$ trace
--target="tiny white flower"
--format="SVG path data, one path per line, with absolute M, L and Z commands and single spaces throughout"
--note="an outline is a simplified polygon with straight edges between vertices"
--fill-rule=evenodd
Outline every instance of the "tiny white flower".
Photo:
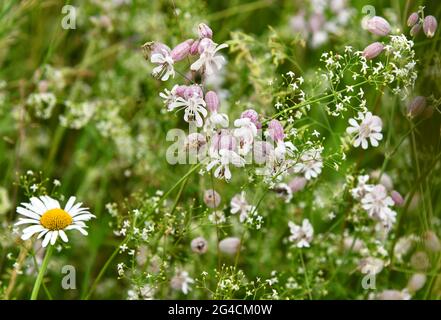
M 288 224 L 290 229 L 291 234 L 289 237 L 289 241 L 294 242 L 298 248 L 309 247 L 312 240 L 314 231 L 312 226 L 308 219 L 303 219 L 302 225 L 300 226 L 290 221 L 289 222 Z

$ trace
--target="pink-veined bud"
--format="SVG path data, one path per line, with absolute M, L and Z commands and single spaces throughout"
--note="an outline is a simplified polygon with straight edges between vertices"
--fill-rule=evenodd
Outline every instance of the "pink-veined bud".
M 248 109 L 243 112 L 242 113 L 240 118 L 246 118 L 250 119 L 252 123 L 256 126 L 257 129 L 259 129 L 263 126 L 262 125 L 259 121 L 259 115 L 255 110 L 251 109 Z
M 205 100 L 207 107 L 207 109 L 211 112 L 217 112 L 219 108 L 219 104 L 220 104 L 218 96 L 214 91 L 208 91 L 205 96 Z
M 273 140 L 277 142 L 279 141 L 283 141 L 284 137 L 284 131 L 282 126 L 280 122 L 279 121 L 274 119 L 273 121 L 272 119 L 268 125 L 268 131 L 269 135 Z
M 391 30 L 390 23 L 389 25 L 388 21 L 383 18 L 378 16 L 373 17 L 367 21 L 367 30 L 372 33 L 376 35 L 383 36 L 385 36 L 389 34 Z
M 200 23 L 198 26 L 198 32 L 199 36 L 201 39 L 205 38 L 209 38 L 211 39 L 213 35 L 213 33 L 210 27 L 204 23 Z
M 232 150 L 236 150 L 237 144 L 236 138 L 232 135 L 231 134 L 228 130 L 222 129 L 221 131 L 216 134 L 212 137 L 211 146 L 211 148 L 218 151 L 222 149 Z
M 195 96 L 202 97 L 203 97 L 203 93 L 202 88 L 198 85 L 190 85 L 192 86 L 187 86 L 185 91 L 184 94 L 184 98 L 187 99 L 188 99 Z
M 194 40 L 193 39 L 189 39 L 177 45 L 171 52 L 171 56 L 174 61 L 179 61 L 187 57 L 189 53 L 192 43 L 193 45 Z
M 181 86 L 176 87 L 175 92 L 176 95 L 180 97 L 184 97 L 185 95 L 185 91 L 187 90 L 187 86 L 183 85 L 179 85 Z
M 224 253 L 231 255 L 233 255 L 237 253 L 240 249 L 240 239 L 236 237 L 227 237 L 219 242 L 219 250 Z
M 426 282 L 426 275 L 422 273 L 415 273 L 417 274 L 413 274 L 409 280 L 407 285 L 407 289 L 412 293 L 413 293 L 423 288 Z
M 420 23 L 416 24 L 412 27 L 410 31 L 410 35 L 414 37 L 420 32 L 422 27 Z
M 219 193 L 212 189 L 209 189 L 204 192 L 204 203 L 210 208 L 214 208 L 218 207 L 221 201 L 221 197 L 219 194 Z
M 208 244 L 206 239 L 202 237 L 197 237 L 191 241 L 191 248 L 193 252 L 199 254 L 203 254 L 207 252 L 208 248 Z
M 404 204 L 404 200 L 400 193 L 398 191 L 394 190 L 391 193 L 391 197 L 394 202 L 395 205 L 399 207 L 402 207 Z
M 293 193 L 297 192 L 301 190 L 305 187 L 307 183 L 307 179 L 303 177 L 296 177 L 292 179 L 288 184 L 290 188 L 292 193 Z
M 418 22 L 419 18 L 419 16 L 417 12 L 414 12 L 410 14 L 407 21 L 407 25 L 408 27 L 412 27 Z
M 407 113 L 408 117 L 412 118 L 417 116 L 421 114 L 424 110 L 426 106 L 426 98 L 422 96 L 417 96 L 412 100 L 408 106 L 407 111 Z
M 200 42 L 200 40 L 195 40 L 192 44 L 190 48 L 189 52 L 191 55 L 195 55 L 198 54 L 198 49 Z
M 375 42 L 371 44 L 364 49 L 363 54 L 364 57 L 369 60 L 374 58 L 378 56 L 384 50 L 384 46 L 382 43 L 378 42 Z
M 209 38 L 204 38 L 199 41 L 198 49 L 198 53 L 201 54 L 205 51 L 205 49 L 213 45 L 213 41 Z
M 436 31 L 437 27 L 437 21 L 435 17 L 431 15 L 427 16 L 426 16 L 423 23 L 423 29 L 425 34 L 428 38 L 432 38 L 434 35 Z

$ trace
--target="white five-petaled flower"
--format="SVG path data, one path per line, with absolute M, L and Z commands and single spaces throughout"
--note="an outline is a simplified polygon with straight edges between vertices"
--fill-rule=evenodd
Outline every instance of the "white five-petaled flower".
M 300 226 L 290 221 L 289 222 L 288 224 L 290 229 L 291 234 L 289 237 L 289 241 L 294 242 L 298 248 L 309 247 L 312 240 L 314 231 L 312 226 L 308 219 L 303 219 L 302 225 Z
M 217 52 L 222 49 L 229 46 L 225 44 L 218 45 L 209 39 L 206 38 L 202 40 L 206 42 L 203 51 L 200 55 L 199 59 L 192 64 L 190 68 L 194 71 L 199 71 L 203 72 L 208 76 L 213 74 L 221 69 L 223 64 L 225 61 L 224 57 L 220 55 L 217 55 Z
M 84 222 L 96 217 L 88 211 L 88 208 L 81 207 L 82 203 L 75 203 L 75 197 L 70 197 L 63 210 L 58 201 L 48 196 L 30 197 L 30 203 L 22 203 L 15 211 L 26 218 L 20 218 L 15 225 L 32 224 L 23 230 L 22 240 L 27 240 L 38 233 L 38 239 L 43 237 L 42 246 L 45 247 L 49 244 L 54 245 L 59 235 L 64 242 L 69 242 L 65 231 L 72 230 L 76 230 L 80 232 L 84 235 L 88 234 L 85 228 L 88 228 Z
M 206 105 L 205 101 L 200 96 L 195 94 L 187 99 L 180 97 L 176 98 L 176 100 L 170 104 L 168 106 L 169 111 L 182 108 L 185 109 L 184 116 L 184 120 L 187 122 L 196 121 L 196 127 L 203 127 L 203 117 L 205 118 L 207 116 L 208 112 L 205 107 Z
M 152 70 L 152 76 L 159 78 L 163 81 L 167 81 L 171 75 L 174 79 L 175 74 L 174 67 L 174 62 L 170 52 L 170 49 L 164 45 L 152 54 L 150 59 L 151 63 L 157 64 L 159 65 Z
M 374 116 L 370 111 L 365 114 L 359 112 L 359 116 L 360 124 L 353 118 L 349 119 L 350 126 L 345 130 L 349 134 L 355 134 L 355 140 L 353 144 L 354 147 L 359 147 L 360 145 L 364 149 L 368 149 L 368 138 L 371 145 L 375 147 L 379 146 L 379 141 L 384 137 L 381 133 L 382 129 L 382 121 L 378 116 Z
M 228 165 L 232 164 L 237 167 L 243 167 L 245 164 L 245 160 L 239 155 L 235 151 L 227 149 L 222 149 L 217 152 L 211 152 L 211 156 L 212 160 L 207 166 L 207 171 L 209 171 L 215 166 L 217 166 L 214 173 L 215 177 L 220 179 L 224 178 L 227 182 L 231 179 L 231 172 Z
M 315 178 L 321 173 L 323 165 L 321 154 L 321 149 L 314 148 L 306 151 L 300 158 L 300 162 L 296 163 L 293 169 L 295 173 L 303 173 L 305 178 L 308 180 Z
M 240 214 L 239 218 L 240 222 L 244 222 L 250 213 L 255 211 L 255 206 L 249 205 L 245 197 L 245 192 L 243 191 L 239 194 L 235 195 L 232 199 L 230 203 L 231 208 L 230 212 L 233 214 L 239 213 Z
M 185 271 L 179 270 L 171 280 L 170 284 L 172 288 L 176 290 L 180 290 L 185 294 L 186 294 L 191 290 L 190 285 L 195 282 L 194 281 L 189 275 L 187 271 Z
M 396 219 L 396 212 L 389 208 L 389 207 L 394 205 L 394 201 L 391 197 L 387 195 L 387 190 L 383 185 L 379 184 L 374 186 L 361 200 L 362 207 L 365 209 L 370 217 L 380 221 L 387 227 L 390 228 Z

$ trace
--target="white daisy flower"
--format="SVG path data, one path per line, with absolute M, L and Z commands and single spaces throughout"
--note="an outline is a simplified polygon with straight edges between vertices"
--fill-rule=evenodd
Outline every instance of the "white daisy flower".
M 33 235 L 38 233 L 38 239 L 43 237 L 42 246 L 45 247 L 49 244 L 54 245 L 59 235 L 64 242 L 68 242 L 68 238 L 65 231 L 72 230 L 76 230 L 80 232 L 84 235 L 88 234 L 85 228 L 87 228 L 85 222 L 96 216 L 90 213 L 88 208 L 81 207 L 82 203 L 75 203 L 75 197 L 70 197 L 63 210 L 58 201 L 48 196 L 30 197 L 30 203 L 22 203 L 15 211 L 26 218 L 20 218 L 15 225 L 31 224 L 23 230 L 22 240 L 29 240 Z
M 290 229 L 291 234 L 289 237 L 289 241 L 294 242 L 298 248 L 309 247 L 312 240 L 314 231 L 312 226 L 308 219 L 303 219 L 302 225 L 300 226 L 290 221 L 289 222 L 288 224 Z
M 204 72 L 208 76 L 213 74 L 221 69 L 223 64 L 225 61 L 224 56 L 216 55 L 218 51 L 229 46 L 225 44 L 218 45 L 209 39 L 205 37 L 203 47 L 204 47 L 203 51 L 200 55 L 199 59 L 192 64 L 190 68 L 194 71 L 199 71 Z
M 321 154 L 321 149 L 311 149 L 304 152 L 300 158 L 300 162 L 295 164 L 293 169 L 295 173 L 303 173 L 305 178 L 308 180 L 315 178 L 321 173 L 323 165 Z
M 353 144 L 354 147 L 359 147 L 360 145 L 364 149 L 368 149 L 368 138 L 372 147 L 376 147 L 379 145 L 379 141 L 384 137 L 381 133 L 382 129 L 382 121 L 378 116 L 374 116 L 370 111 L 365 114 L 359 112 L 359 116 L 360 124 L 353 118 L 349 119 L 350 126 L 345 130 L 349 134 L 355 134 L 355 140 Z

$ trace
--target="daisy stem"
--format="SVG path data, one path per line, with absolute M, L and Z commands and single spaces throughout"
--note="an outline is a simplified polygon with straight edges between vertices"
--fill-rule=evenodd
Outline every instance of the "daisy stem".
M 42 283 L 43 278 L 49 262 L 51 255 L 52 255 L 53 247 L 52 245 L 49 245 L 44 258 L 41 266 L 39 269 L 38 275 L 34 284 L 30 300 L 36 300 L 38 296 L 39 290 Z

